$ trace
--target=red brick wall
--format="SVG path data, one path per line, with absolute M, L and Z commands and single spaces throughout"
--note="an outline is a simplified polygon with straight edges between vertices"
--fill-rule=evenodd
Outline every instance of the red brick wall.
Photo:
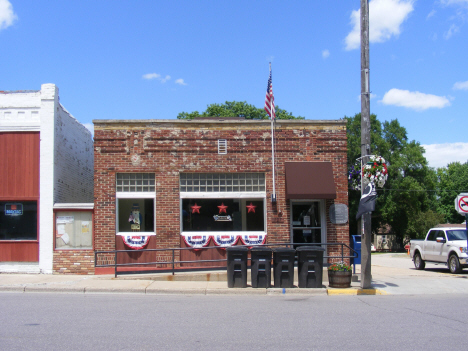
M 58 250 L 54 251 L 53 264 L 53 270 L 55 273 L 68 274 L 94 274 L 94 250 Z
M 152 120 L 148 121 L 95 121 L 94 195 L 95 199 L 95 250 L 112 250 L 116 247 L 115 224 L 115 183 L 116 173 L 124 172 L 155 173 L 156 185 L 156 236 L 150 242 L 149 248 L 180 247 L 180 219 L 179 174 L 183 172 L 262 172 L 266 174 L 267 209 L 267 230 L 269 243 L 290 242 L 289 201 L 286 200 L 284 163 L 288 161 L 331 161 L 337 193 L 336 200 L 326 200 L 327 226 L 327 241 L 349 243 L 349 224 L 333 225 L 328 218 L 329 207 L 334 203 L 348 204 L 348 190 L 346 170 L 347 156 L 345 121 L 278 121 L 276 128 L 276 182 L 277 204 L 272 204 L 270 200 L 272 190 L 271 129 L 269 121 L 186 121 Z M 228 151 L 227 155 L 218 155 L 217 139 L 227 139 Z

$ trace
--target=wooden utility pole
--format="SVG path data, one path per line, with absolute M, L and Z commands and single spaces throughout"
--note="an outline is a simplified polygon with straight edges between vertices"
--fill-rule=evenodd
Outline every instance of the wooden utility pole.
M 364 166 L 369 159 L 370 152 L 370 90 L 369 67 L 369 4 L 368 0 L 361 0 L 360 14 L 361 34 L 361 155 Z M 371 288 L 371 213 L 364 213 L 361 218 L 361 289 Z M 361 187 L 361 194 L 365 190 Z

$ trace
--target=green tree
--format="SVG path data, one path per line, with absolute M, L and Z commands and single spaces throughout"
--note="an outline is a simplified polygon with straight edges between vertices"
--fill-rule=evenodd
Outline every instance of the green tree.
M 468 192 L 468 162 L 462 164 L 458 162 L 449 163 L 447 167 L 437 169 L 438 185 L 438 194 L 439 198 L 438 205 L 439 212 L 444 213 L 448 223 L 462 223 L 465 217 L 461 215 L 455 210 L 455 199 L 461 192 Z
M 376 232 L 384 224 L 389 224 L 397 237 L 397 241 L 401 244 L 404 237 L 408 235 L 415 237 L 421 229 L 421 217 L 434 218 L 429 211 L 437 212 L 435 191 L 437 180 L 435 171 L 429 167 L 424 155 L 424 150 L 417 141 L 408 141 L 406 129 L 399 124 L 398 120 L 387 121 L 382 124 L 375 115 L 371 115 L 371 146 L 372 154 L 383 156 L 386 160 L 389 174 L 388 179 L 383 189 L 378 189 L 378 197 L 375 210 L 372 216 L 372 232 Z M 360 123 L 361 115 L 357 114 L 353 117 L 347 117 L 348 149 L 348 169 L 354 164 L 356 159 L 361 156 L 360 151 L 361 132 Z M 357 232 L 357 222 L 353 214 L 357 213 L 357 209 L 360 197 L 360 191 L 350 190 L 349 194 L 350 214 L 350 227 L 352 233 Z
M 197 110 L 189 113 L 185 112 L 178 113 L 177 119 L 190 119 L 202 117 L 243 117 L 246 119 L 268 119 L 269 117 L 265 110 L 262 108 L 258 108 L 245 102 L 239 102 L 233 101 L 231 102 L 227 101 L 223 104 L 214 104 L 208 105 L 206 110 L 200 114 Z M 275 109 L 277 119 L 306 119 L 301 116 L 293 116 L 292 113 L 282 109 L 276 106 Z

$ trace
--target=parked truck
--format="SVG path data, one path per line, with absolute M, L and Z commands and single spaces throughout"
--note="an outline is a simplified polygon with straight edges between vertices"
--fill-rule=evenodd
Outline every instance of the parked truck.
M 468 267 L 467 240 L 467 229 L 453 227 L 449 228 L 433 228 L 429 230 L 424 240 L 410 240 L 410 255 L 417 270 L 424 270 L 426 262 L 435 263 L 443 263 L 447 265 L 452 274 L 460 273 L 463 268 Z

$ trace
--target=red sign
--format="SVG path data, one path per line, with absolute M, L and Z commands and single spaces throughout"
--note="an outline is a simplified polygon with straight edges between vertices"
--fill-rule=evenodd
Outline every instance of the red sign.
M 463 196 L 462 198 L 461 196 L 458 202 L 459 208 L 461 212 L 468 213 L 468 196 Z
M 468 215 L 468 194 L 466 193 L 461 193 L 463 194 L 459 194 L 455 200 L 455 208 L 458 213 L 462 215 Z

